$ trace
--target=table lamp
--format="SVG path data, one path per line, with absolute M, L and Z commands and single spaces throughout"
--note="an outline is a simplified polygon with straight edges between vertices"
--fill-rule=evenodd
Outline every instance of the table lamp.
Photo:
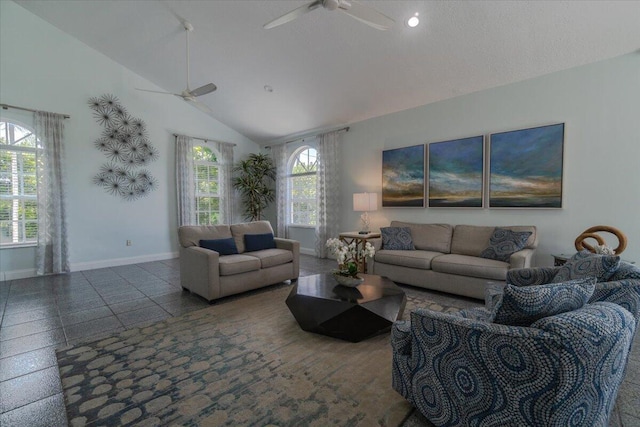
M 353 210 L 357 212 L 364 212 L 360 217 L 363 224 L 362 230 L 358 234 L 367 234 L 370 232 L 369 228 L 370 222 L 368 212 L 377 210 L 377 193 L 368 193 L 353 193 Z

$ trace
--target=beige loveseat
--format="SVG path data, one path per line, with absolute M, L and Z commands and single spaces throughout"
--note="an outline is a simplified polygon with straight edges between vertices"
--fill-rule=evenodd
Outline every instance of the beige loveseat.
M 245 235 L 250 234 L 254 235 L 274 232 L 268 220 L 254 222 L 229 225 L 201 226 L 182 226 L 178 229 L 180 248 L 180 266 L 181 284 L 183 288 L 199 295 L 210 301 L 230 295 L 278 283 L 289 279 L 296 280 L 299 275 L 299 242 L 287 239 L 275 238 L 275 247 L 251 252 L 245 251 Z M 215 251 L 200 246 L 200 240 L 227 239 L 233 237 L 238 254 L 222 255 Z
M 396 282 L 480 299 L 484 299 L 485 284 L 489 281 L 505 282 L 507 270 L 514 268 L 526 268 L 531 266 L 533 256 L 538 243 L 538 238 L 535 226 L 510 226 L 500 227 L 519 232 L 528 231 L 532 233 L 526 242 L 524 249 L 512 254 L 508 262 L 479 257 L 483 250 L 489 246 L 490 239 L 496 227 L 484 226 L 437 224 L 421 224 L 392 221 L 390 227 L 409 227 L 415 250 L 387 250 L 382 247 L 382 239 L 372 239 L 376 252 L 373 263 L 373 274 L 385 276 Z

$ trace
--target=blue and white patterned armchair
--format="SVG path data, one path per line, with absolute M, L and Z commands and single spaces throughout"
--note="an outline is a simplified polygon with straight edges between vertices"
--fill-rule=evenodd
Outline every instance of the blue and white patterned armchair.
M 640 268 L 636 265 L 621 261 L 608 280 L 597 282 L 595 290 L 589 302 L 606 301 L 615 303 L 625 308 L 633 315 L 636 320 L 636 325 L 640 320 Z M 506 278 L 507 283 L 517 286 L 532 286 L 550 283 L 563 267 L 537 267 L 535 268 L 514 269 L 508 271 Z
M 606 426 L 623 378 L 636 323 L 629 311 L 612 302 L 597 302 L 573 311 L 539 319 L 528 327 L 503 325 L 457 315 L 419 309 L 411 313 L 411 321 L 396 322 L 392 328 L 393 368 L 393 387 L 411 403 L 429 420 L 437 426 Z

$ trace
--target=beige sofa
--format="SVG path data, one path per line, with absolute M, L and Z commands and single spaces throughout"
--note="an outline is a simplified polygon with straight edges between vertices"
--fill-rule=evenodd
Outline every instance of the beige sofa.
M 230 225 L 202 226 L 182 226 L 178 229 L 180 248 L 180 264 L 181 284 L 183 288 L 199 295 L 210 301 L 227 296 L 289 280 L 296 280 L 299 275 L 299 242 L 287 239 L 275 238 L 276 248 L 245 252 L 245 234 L 255 234 L 274 233 L 269 221 L 257 221 Z M 215 251 L 198 246 L 201 240 L 225 239 L 230 237 L 234 239 L 239 254 L 221 255 Z
M 484 226 L 437 224 L 421 224 L 392 221 L 391 227 L 410 227 L 413 243 L 417 250 L 386 250 L 381 247 L 383 239 L 375 239 L 371 241 L 376 250 L 372 268 L 374 274 L 385 276 L 396 282 L 480 299 L 484 299 L 485 284 L 489 281 L 505 282 L 508 269 L 530 267 L 535 250 L 538 244 L 538 238 L 535 226 L 510 226 L 500 227 L 518 231 L 529 231 L 533 232 L 526 242 L 525 248 L 511 255 L 509 263 L 480 257 L 481 252 L 489 245 L 489 240 L 496 227 Z

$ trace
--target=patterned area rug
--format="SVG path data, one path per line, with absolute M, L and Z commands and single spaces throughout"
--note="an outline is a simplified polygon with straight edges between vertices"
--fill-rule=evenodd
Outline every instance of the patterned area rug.
M 351 343 L 302 331 L 284 304 L 290 285 L 244 296 L 142 328 L 131 329 L 109 338 L 59 349 L 57 355 L 69 421 L 72 426 L 156 425 L 206 426 L 239 425 L 317 426 L 338 425 L 397 426 L 410 419 L 412 408 L 391 386 L 391 350 L 387 333 L 359 343 Z M 408 299 L 404 318 L 414 307 L 425 307 L 440 311 L 454 311 L 459 309 L 437 304 L 415 289 L 405 289 Z

